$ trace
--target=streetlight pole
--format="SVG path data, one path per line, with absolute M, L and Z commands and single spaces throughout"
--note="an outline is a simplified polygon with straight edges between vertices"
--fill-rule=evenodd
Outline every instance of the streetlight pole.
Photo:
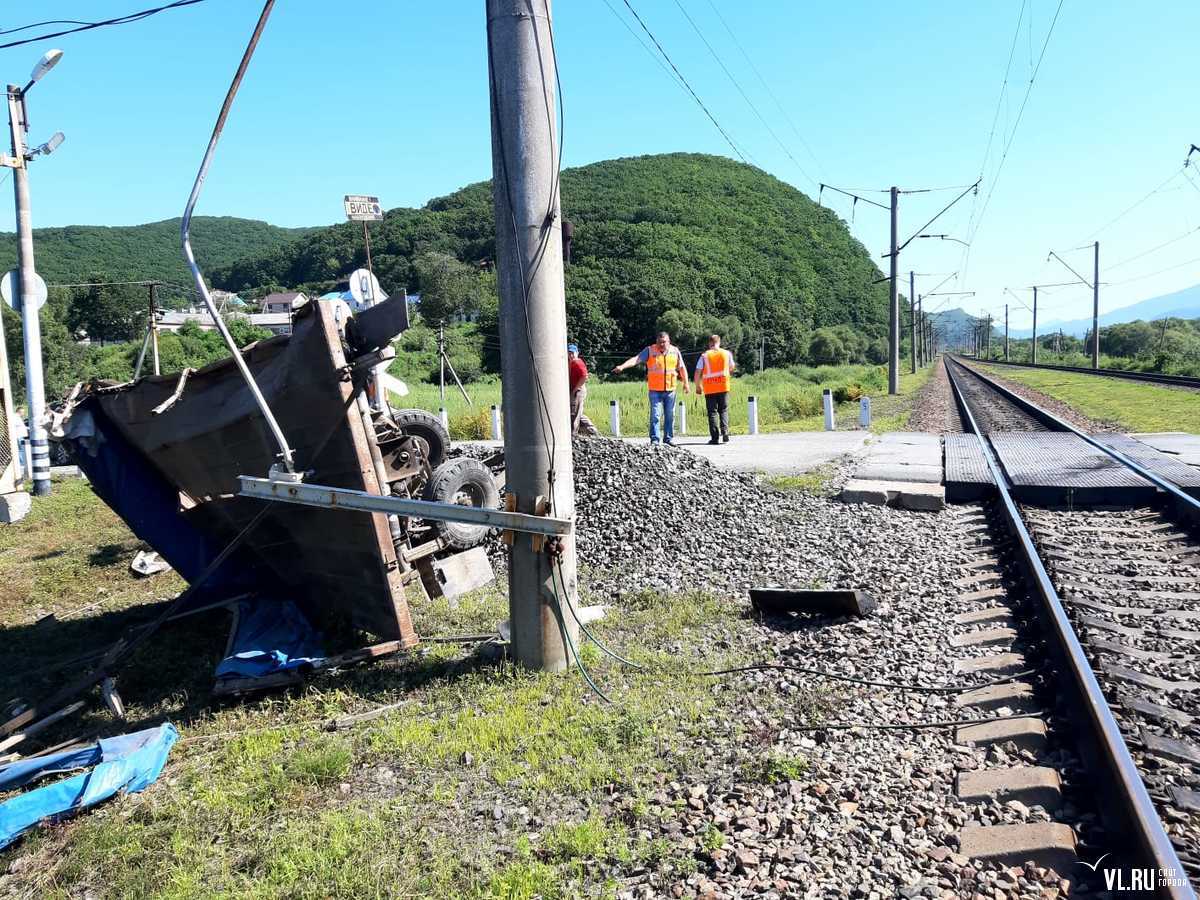
M 19 85 L 9 84 L 7 90 L 11 145 L 17 233 L 18 237 L 18 282 L 23 329 L 26 389 L 29 421 L 28 425 L 33 475 L 32 493 L 37 496 L 48 495 L 51 491 L 49 451 L 47 436 L 43 423 L 44 407 L 44 393 L 40 322 L 38 304 L 34 301 L 35 283 L 34 251 L 24 132 L 26 128 L 24 92 Z

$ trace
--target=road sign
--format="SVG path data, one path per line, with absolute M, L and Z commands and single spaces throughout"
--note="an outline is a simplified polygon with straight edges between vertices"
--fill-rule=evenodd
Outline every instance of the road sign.
M 6 273 L 0 281 L 0 294 L 8 305 L 15 311 L 21 313 L 22 307 L 19 296 L 19 283 L 20 275 L 19 270 L 13 269 Z M 35 273 L 32 295 L 32 299 L 36 309 L 40 309 L 46 302 L 48 295 L 48 288 L 42 277 Z
M 368 269 L 357 269 L 349 277 L 349 290 L 356 303 L 356 308 L 364 308 L 381 302 L 387 299 L 388 295 L 384 293 L 377 278 Z
M 344 207 L 348 219 L 352 221 L 378 221 L 384 218 L 383 211 L 378 197 L 362 195 L 344 195 Z

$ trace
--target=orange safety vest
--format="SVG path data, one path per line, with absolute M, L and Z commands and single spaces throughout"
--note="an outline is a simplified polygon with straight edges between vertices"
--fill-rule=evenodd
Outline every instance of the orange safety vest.
M 731 387 L 731 375 L 729 363 L 730 355 L 728 351 L 721 349 L 705 350 L 702 383 L 704 395 L 727 393 Z
M 676 348 L 672 347 L 664 353 L 658 352 L 656 345 L 651 345 L 648 349 L 649 354 L 646 362 L 648 391 L 672 391 L 676 388 L 677 372 L 681 359 Z

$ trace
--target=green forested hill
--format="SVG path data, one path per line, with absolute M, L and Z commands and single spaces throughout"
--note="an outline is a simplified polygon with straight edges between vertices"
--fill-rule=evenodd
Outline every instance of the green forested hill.
M 567 270 L 567 301 L 572 335 L 586 345 L 585 354 L 626 353 L 645 345 L 658 325 L 672 329 L 681 345 L 691 348 L 707 331 L 720 330 L 734 348 L 748 355 L 765 335 L 767 365 L 807 360 L 813 333 L 824 326 L 839 326 L 832 340 L 821 341 L 822 351 L 840 360 L 882 358 L 881 342 L 886 332 L 886 287 L 872 284 L 880 273 L 863 247 L 849 233 L 844 222 L 797 190 L 758 169 L 720 157 L 682 153 L 609 160 L 562 172 L 562 215 L 575 225 L 572 265 Z M 372 229 L 373 263 L 386 291 L 423 292 L 420 257 L 432 250 L 471 264 L 494 257 L 494 226 L 490 182 L 481 182 L 431 202 L 421 209 L 394 209 Z M 246 257 L 211 273 L 216 286 L 242 291 L 272 285 L 320 290 L 365 261 L 360 226 L 347 223 L 317 230 L 291 244 Z M 495 313 L 484 290 L 482 329 L 493 329 Z
M 70 226 L 58 228 L 37 228 L 34 233 L 37 270 L 48 283 L 75 283 L 101 274 L 110 280 L 155 280 L 190 285 L 192 280 L 183 261 L 180 240 L 180 218 L 134 226 Z M 285 245 L 312 230 L 282 228 L 259 221 L 230 217 L 196 216 L 192 223 L 192 245 L 202 269 L 226 265 L 242 256 L 262 254 Z M 0 272 L 16 266 L 16 236 L 12 233 L 0 233 Z

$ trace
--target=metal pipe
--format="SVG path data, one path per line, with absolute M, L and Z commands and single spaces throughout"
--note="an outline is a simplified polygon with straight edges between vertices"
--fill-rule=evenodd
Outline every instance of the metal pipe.
M 364 491 L 311 484 L 284 482 L 249 476 L 239 476 L 241 496 L 323 508 L 339 508 L 493 527 L 533 534 L 564 536 L 573 534 L 573 520 L 440 502 L 417 500 L 396 496 L 382 496 Z
M 274 438 L 280 449 L 280 457 L 288 473 L 295 473 L 293 453 L 279 425 L 218 311 L 195 259 L 190 240 L 191 219 L 231 106 L 274 4 L 274 0 L 266 0 L 260 16 L 222 106 L 185 209 L 181 224 L 181 235 L 184 257 L 200 295 L 257 405 L 262 413 Z

